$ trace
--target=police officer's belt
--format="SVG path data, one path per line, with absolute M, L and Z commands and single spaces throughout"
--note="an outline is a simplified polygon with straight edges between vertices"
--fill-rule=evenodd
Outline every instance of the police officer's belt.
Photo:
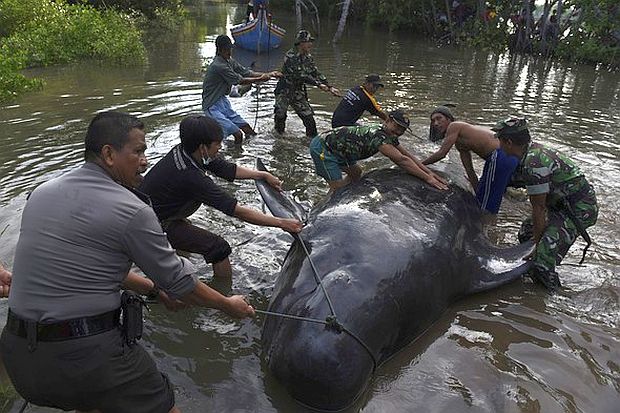
M 9 310 L 7 318 L 6 329 L 10 332 L 20 337 L 27 338 L 29 334 L 35 341 L 47 342 L 52 341 L 60 341 L 95 335 L 114 329 L 119 325 L 120 312 L 120 308 L 115 310 L 93 316 L 78 318 L 55 323 L 39 323 L 35 321 L 24 319 L 16 315 Z M 36 335 L 35 339 L 32 335 Z

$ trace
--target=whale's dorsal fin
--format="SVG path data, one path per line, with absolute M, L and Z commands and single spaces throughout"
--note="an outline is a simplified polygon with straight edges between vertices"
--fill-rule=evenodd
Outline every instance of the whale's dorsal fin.
M 255 180 L 257 188 L 263 200 L 274 217 L 283 218 L 295 218 L 303 222 L 306 220 L 307 213 L 301 205 L 282 192 L 279 192 L 264 180 Z M 269 172 L 260 158 L 256 158 L 256 170 Z

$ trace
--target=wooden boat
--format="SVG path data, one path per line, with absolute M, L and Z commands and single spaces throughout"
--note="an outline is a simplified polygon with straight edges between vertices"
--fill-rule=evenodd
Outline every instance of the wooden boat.
M 286 32 L 284 29 L 272 23 L 265 9 L 260 9 L 256 18 L 248 22 L 231 27 L 231 34 L 235 41 L 235 45 L 244 49 L 260 53 L 267 52 L 272 49 L 278 48 Z

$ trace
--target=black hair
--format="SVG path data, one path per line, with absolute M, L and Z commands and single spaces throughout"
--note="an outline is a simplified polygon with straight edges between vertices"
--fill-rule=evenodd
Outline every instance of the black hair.
M 134 129 L 144 130 L 144 124 L 135 116 L 120 112 L 109 111 L 97 114 L 92 120 L 89 125 L 85 139 L 85 148 L 84 157 L 86 161 L 92 161 L 100 156 L 102 148 L 106 145 L 110 145 L 119 151 L 127 143 L 130 131 Z
M 528 129 L 524 129 L 526 130 L 521 130 L 516 132 L 508 133 L 500 131 L 496 134 L 497 138 L 501 140 L 506 140 L 510 139 L 514 144 L 520 146 L 524 146 L 530 143 L 531 137 Z
M 223 140 L 223 134 L 221 126 L 212 117 L 201 115 L 194 115 L 183 119 L 180 125 L 180 138 L 183 149 L 190 154 L 194 152 L 202 144 L 209 145 L 214 142 L 219 142 Z

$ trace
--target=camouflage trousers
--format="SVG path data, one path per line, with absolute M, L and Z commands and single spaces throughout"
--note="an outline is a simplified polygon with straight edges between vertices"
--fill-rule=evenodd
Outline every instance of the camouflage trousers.
M 291 106 L 295 112 L 301 119 L 306 129 L 306 135 L 310 137 L 316 136 L 317 134 L 316 124 L 313 115 L 314 113 L 303 90 L 284 90 L 281 92 L 276 94 L 275 99 L 274 113 L 275 129 L 280 133 L 284 132 L 288 107 Z
M 569 249 L 581 234 L 567 207 L 549 207 L 547 219 L 548 224 L 538 244 L 533 257 L 533 270 L 543 273 L 554 273 L 556 265 L 559 265 Z M 570 208 L 581 225 L 585 229 L 595 224 L 598 216 L 598 207 L 594 190 L 590 187 L 588 191 L 577 200 L 569 203 Z M 522 223 L 518 239 L 522 242 L 532 237 L 532 220 L 529 218 Z

